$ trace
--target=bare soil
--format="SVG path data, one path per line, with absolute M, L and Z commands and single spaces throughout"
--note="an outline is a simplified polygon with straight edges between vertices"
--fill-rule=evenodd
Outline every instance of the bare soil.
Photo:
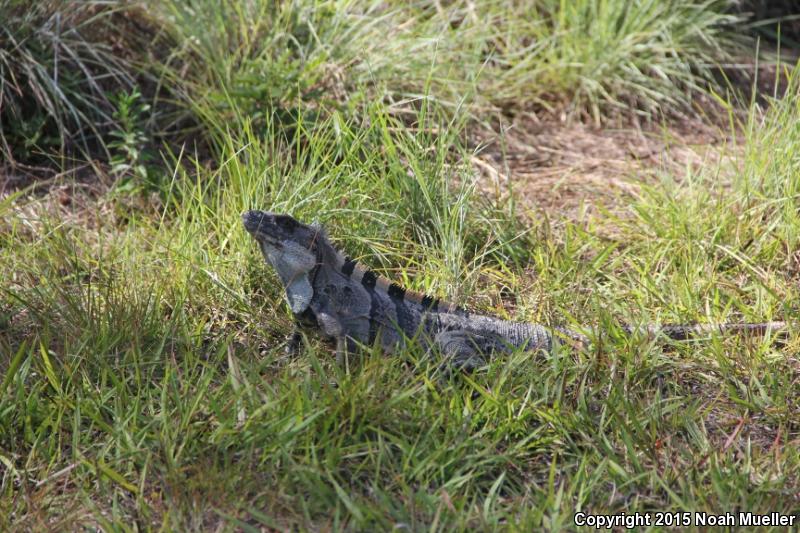
M 523 114 L 497 129 L 495 133 L 481 136 L 481 148 L 473 159 L 474 166 L 481 173 L 480 186 L 485 193 L 504 195 L 513 190 L 525 209 L 545 212 L 556 218 L 576 219 L 599 208 L 618 209 L 637 193 L 642 183 L 656 184 L 662 175 L 679 176 L 705 165 L 717 165 L 730 149 L 729 137 L 721 130 L 699 119 L 674 122 L 660 127 L 598 128 L 586 124 L 563 121 L 553 118 L 542 120 L 531 114 Z

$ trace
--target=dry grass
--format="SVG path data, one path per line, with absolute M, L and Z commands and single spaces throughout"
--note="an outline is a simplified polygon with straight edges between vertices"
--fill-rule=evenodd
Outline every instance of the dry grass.
M 480 190 L 489 195 L 513 193 L 522 207 L 531 211 L 547 213 L 551 218 L 575 221 L 586 215 L 609 209 L 619 212 L 637 195 L 641 184 L 655 185 L 664 175 L 679 176 L 684 173 L 694 173 L 705 167 L 723 166 L 722 160 L 731 158 L 730 136 L 699 119 L 668 123 L 661 127 L 596 128 L 586 124 L 549 119 L 541 120 L 531 114 L 521 114 L 508 124 L 502 124 L 497 130 L 503 133 L 482 134 L 479 150 L 472 161 L 481 175 Z

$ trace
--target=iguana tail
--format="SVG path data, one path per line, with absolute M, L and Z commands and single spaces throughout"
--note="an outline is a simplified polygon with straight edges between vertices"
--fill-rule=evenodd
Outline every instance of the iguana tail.
M 687 340 L 707 334 L 717 333 L 722 334 L 743 334 L 749 336 L 764 335 L 771 332 L 781 332 L 785 333 L 789 326 L 788 322 L 778 321 L 756 323 L 731 323 L 660 325 L 654 324 L 642 326 L 623 325 L 621 329 L 628 335 L 643 335 L 653 338 L 663 336 L 675 340 Z M 554 328 L 558 337 L 571 340 L 587 346 L 590 342 L 590 337 L 582 333 L 565 328 Z M 596 328 L 587 328 L 589 333 L 596 336 L 600 330 Z
M 641 331 L 651 336 L 662 335 L 675 340 L 685 340 L 706 334 L 714 333 L 727 334 L 733 333 L 749 335 L 763 335 L 775 331 L 786 330 L 788 326 L 787 322 L 779 321 L 756 323 L 728 323 L 706 324 L 672 325 L 650 325 L 645 328 L 632 328 L 626 325 L 625 330 L 631 334 Z

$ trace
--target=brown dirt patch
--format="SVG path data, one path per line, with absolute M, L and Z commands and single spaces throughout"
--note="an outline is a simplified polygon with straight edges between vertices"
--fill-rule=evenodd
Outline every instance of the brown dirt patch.
M 721 131 L 698 120 L 672 124 L 659 128 L 597 128 L 584 124 L 561 121 L 556 119 L 540 120 L 533 113 L 517 116 L 510 124 L 503 125 L 493 133 L 482 135 L 481 148 L 471 161 L 481 175 L 480 186 L 486 194 L 505 195 L 513 191 L 524 208 L 536 211 L 542 210 L 556 218 L 578 219 L 582 213 L 595 211 L 599 208 L 618 209 L 637 193 L 642 183 L 657 183 L 659 176 L 667 173 L 677 176 L 706 165 L 717 165 L 726 153 L 728 138 Z

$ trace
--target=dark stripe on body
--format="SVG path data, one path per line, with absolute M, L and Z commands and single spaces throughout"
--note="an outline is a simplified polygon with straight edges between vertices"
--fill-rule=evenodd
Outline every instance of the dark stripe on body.
M 408 290 L 395 282 L 391 282 L 385 278 L 381 278 L 381 283 L 378 289 L 382 291 L 384 290 L 383 284 L 389 285 L 385 290 L 389 297 L 393 299 L 397 298 L 403 300 L 407 305 L 408 303 L 421 305 L 423 311 L 434 312 L 448 312 L 462 316 L 469 317 L 469 313 L 465 310 L 446 301 L 444 303 L 445 309 L 442 308 L 443 303 L 440 299 L 416 292 Z M 360 265 L 359 273 L 363 272 L 361 279 L 362 285 L 369 290 L 375 289 L 379 276 L 372 271 Z M 358 262 L 350 257 L 345 255 L 341 269 L 341 273 L 347 278 L 351 278 L 356 269 Z
M 345 257 L 344 263 L 341 269 L 342 274 L 349 278 L 352 274 L 356 265 L 356 261 L 349 257 Z
M 412 310 L 410 310 L 408 305 L 405 300 L 405 289 L 395 283 L 391 283 L 387 291 L 390 299 L 394 303 L 397 320 L 397 326 L 401 331 L 399 332 L 407 337 L 413 338 L 417 333 L 419 321 Z
M 387 291 L 390 298 L 398 300 L 404 300 L 406 292 L 406 289 L 399 285 L 395 283 L 391 283 Z
M 362 285 L 366 288 L 370 290 L 374 289 L 377 280 L 377 276 L 374 272 L 370 271 L 366 271 L 363 275 L 362 280 Z
M 425 310 L 432 311 L 438 311 L 439 300 L 427 295 L 424 295 L 420 303 Z
M 369 323 L 368 346 L 372 346 L 374 343 L 377 335 L 378 327 L 378 321 L 375 319 L 379 306 L 378 296 L 373 288 L 368 288 L 368 292 L 370 296 L 371 300 L 369 315 Z

